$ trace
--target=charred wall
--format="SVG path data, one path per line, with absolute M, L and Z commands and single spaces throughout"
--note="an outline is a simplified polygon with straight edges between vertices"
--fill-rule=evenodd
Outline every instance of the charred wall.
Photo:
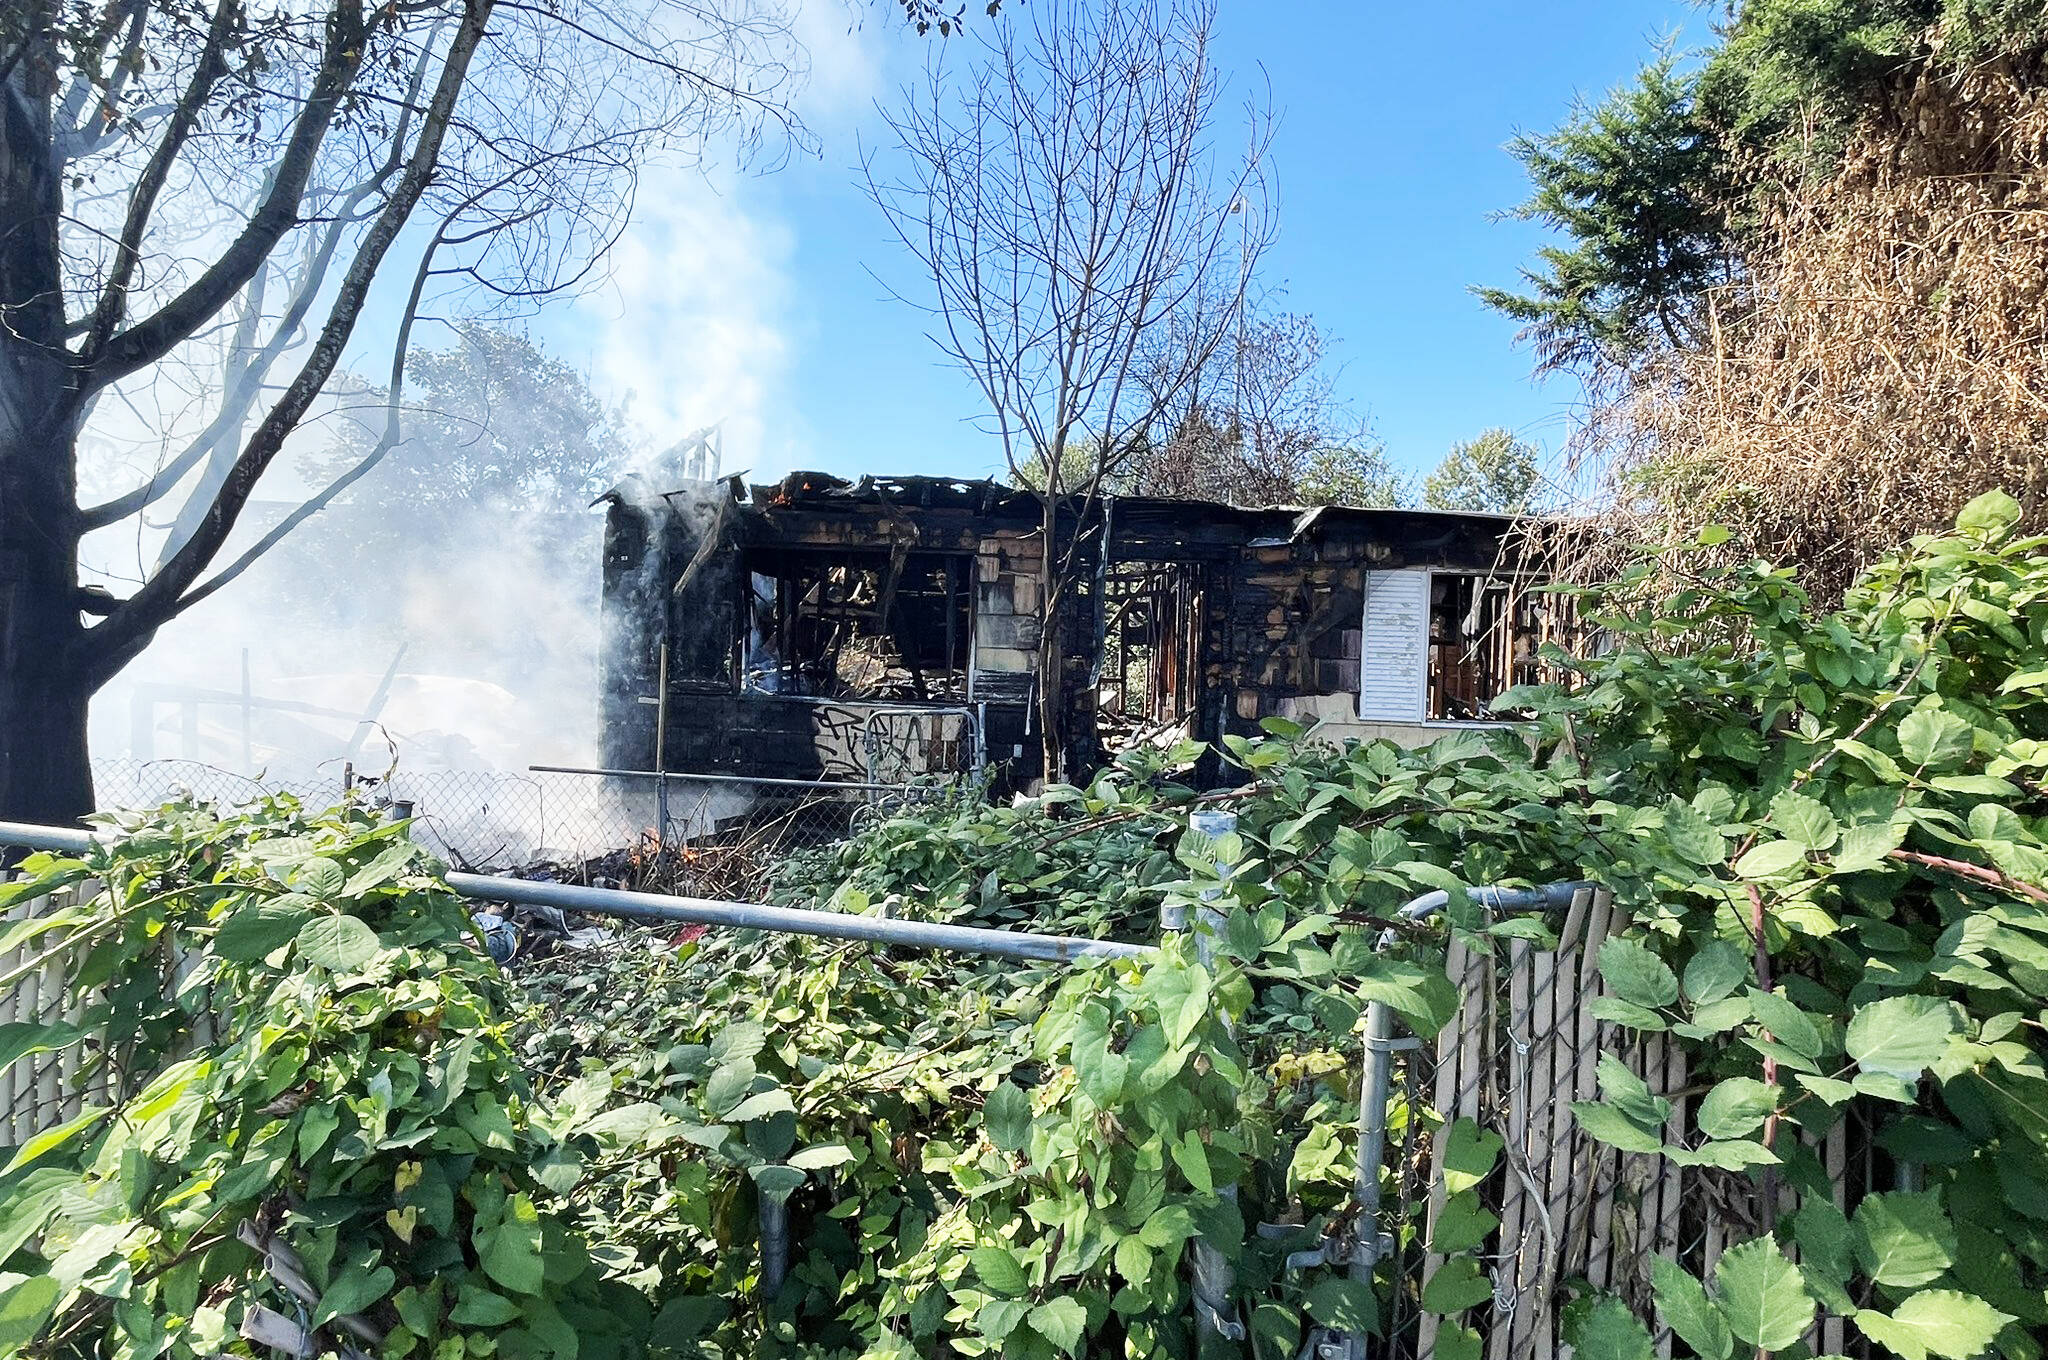
M 1074 570 L 1049 617 L 1037 499 L 988 484 L 925 479 L 850 482 L 798 473 L 776 487 L 699 486 L 683 497 L 614 494 L 605 543 L 605 764 L 629 769 L 653 767 L 657 659 L 664 640 L 671 650 L 665 768 L 801 779 L 866 779 L 870 768 L 862 749 L 879 708 L 908 733 L 908 757 L 941 762 L 962 757 L 957 712 L 965 698 L 1002 782 L 1022 787 L 1040 772 L 1038 685 L 1056 683 L 1070 769 L 1093 769 L 1113 745 L 1165 729 L 1213 744 L 1226 733 L 1251 734 L 1290 699 L 1358 694 L 1367 573 L 1415 565 L 1483 571 L 1500 562 L 1507 522 L 1489 517 L 1363 510 L 1263 511 L 1145 498 L 1117 498 L 1067 530 Z M 922 600 L 918 628 L 965 627 L 968 639 L 927 652 L 966 669 L 940 689 L 913 673 L 919 693 L 944 693 L 945 702 L 878 701 L 841 692 L 763 692 L 763 669 L 748 658 L 763 647 L 764 582 L 782 582 L 776 610 L 835 608 L 848 618 L 868 607 L 886 633 L 894 591 L 907 561 L 931 579 L 964 580 L 963 622 Z M 1037 673 L 1042 631 L 1056 629 L 1060 665 L 1047 682 Z M 1136 630 L 1143 633 L 1145 694 L 1121 666 Z M 879 600 L 815 598 L 856 575 Z M 846 562 L 845 571 L 789 567 L 800 555 L 807 564 Z M 1226 777 L 1213 757 L 1201 778 Z

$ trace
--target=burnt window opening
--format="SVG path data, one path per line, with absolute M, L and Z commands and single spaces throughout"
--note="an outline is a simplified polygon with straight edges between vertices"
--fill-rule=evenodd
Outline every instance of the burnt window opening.
M 1576 632 L 1570 599 L 1542 592 L 1530 579 L 1486 573 L 1437 572 L 1429 573 L 1428 648 L 1426 714 L 1430 720 L 1489 720 L 1512 716 L 1494 710 L 1491 703 L 1510 688 L 1552 678 L 1540 655 L 1544 645 L 1569 646 Z
M 971 640 L 972 557 L 962 553 L 754 549 L 746 554 L 743 582 L 746 628 L 740 651 L 741 687 L 754 692 L 846 700 L 965 703 Z
M 1204 603 L 1201 568 L 1196 564 L 1155 561 L 1127 561 L 1112 564 L 1104 575 L 1102 672 L 1098 695 L 1098 730 L 1106 745 L 1113 748 L 1166 739 L 1191 731 L 1199 703 Z

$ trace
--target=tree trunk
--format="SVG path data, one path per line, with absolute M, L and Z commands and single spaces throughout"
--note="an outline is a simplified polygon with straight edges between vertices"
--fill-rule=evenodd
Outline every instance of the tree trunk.
M 76 510 L 71 491 L 75 427 L 32 420 L 18 434 L 0 425 L 0 819 L 68 823 L 92 809 L 92 789 L 86 742 L 87 710 L 91 694 L 107 677 L 86 665 L 85 631 L 79 609 Z M 27 365 L 0 364 L 0 414 L 22 412 L 27 394 L 43 384 L 19 382 Z
M 5 621 L 0 626 L 0 646 L 5 648 L 4 670 L 0 670 L 0 819 L 59 825 L 74 823 L 93 808 L 93 787 L 87 747 L 87 718 L 91 689 L 72 667 L 45 664 L 39 656 L 24 657 L 15 649 L 19 643 L 38 650 L 44 641 L 41 629 L 20 625 L 43 611 L 14 607 L 21 599 L 21 583 L 9 582 Z
M 1064 720 L 1063 707 L 1064 689 L 1063 658 L 1060 643 L 1060 611 L 1063 580 L 1056 568 L 1056 492 L 1040 496 L 1044 507 L 1041 524 L 1044 553 L 1041 564 L 1041 624 L 1038 648 L 1038 700 L 1041 741 L 1041 783 L 1048 785 L 1065 779 Z
M 62 374 L 43 373 L 0 340 L 0 361 L 0 819 L 68 823 L 92 810 L 92 788 L 86 741 L 87 710 L 92 693 L 110 676 L 101 668 L 89 666 L 79 597 L 77 516 L 73 487 L 76 425 L 63 417 Z M 37 412 L 51 412 L 57 419 L 36 419 Z
M 85 718 L 90 696 L 110 672 L 90 665 L 79 607 L 77 550 L 80 534 L 75 475 L 80 377 L 66 345 L 58 230 L 63 198 L 50 141 L 50 95 L 36 62 L 20 62 L 0 87 L 0 220 L 9 226 L 0 239 L 0 472 L 0 820 L 73 822 L 93 807 Z

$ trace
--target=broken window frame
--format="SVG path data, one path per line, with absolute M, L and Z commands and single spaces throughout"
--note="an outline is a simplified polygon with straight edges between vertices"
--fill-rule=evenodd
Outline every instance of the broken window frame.
M 1516 721 L 1515 715 L 1491 711 L 1487 705 L 1513 686 L 1558 678 L 1541 660 L 1541 647 L 1552 642 L 1571 650 L 1580 639 L 1575 600 L 1543 591 L 1547 581 L 1535 573 L 1495 569 L 1402 568 L 1367 572 L 1365 611 L 1361 629 L 1357 712 L 1360 721 L 1423 725 L 1493 724 Z M 1468 628 L 1461 622 L 1475 613 L 1468 582 L 1480 585 L 1478 618 Z
M 741 626 L 735 649 L 735 680 L 741 693 L 837 702 L 958 705 L 969 699 L 973 653 L 974 554 L 965 552 L 899 547 L 873 548 L 757 546 L 744 551 L 738 576 Z M 845 667 L 851 648 L 871 640 L 890 644 L 873 650 L 883 665 L 882 679 L 867 684 L 849 680 Z
M 1112 749 L 1192 735 L 1199 718 L 1205 676 L 1207 571 L 1201 562 L 1171 559 L 1121 559 L 1108 564 L 1103 580 L 1100 679 L 1097 686 L 1097 726 Z M 1143 704 L 1133 711 L 1130 680 L 1135 668 L 1143 670 Z M 1113 714 L 1103 702 L 1104 690 L 1113 684 L 1119 705 Z M 1142 631 L 1134 650 L 1132 635 L 1134 629 Z
M 1424 721 L 1435 723 L 1490 723 L 1515 721 L 1515 714 L 1496 712 L 1489 706 L 1508 690 L 1555 677 L 1540 655 L 1545 645 L 1569 646 L 1577 632 L 1576 611 L 1570 598 L 1544 592 L 1545 581 L 1530 572 L 1431 570 L 1428 574 L 1425 644 L 1426 654 Z M 1439 582 L 1445 583 L 1444 598 L 1439 600 Z

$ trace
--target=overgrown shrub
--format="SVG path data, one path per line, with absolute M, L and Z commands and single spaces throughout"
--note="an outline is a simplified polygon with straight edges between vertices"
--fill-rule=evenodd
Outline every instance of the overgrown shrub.
M 27 891 L 93 871 L 114 885 L 110 903 L 0 937 L 91 947 L 80 981 L 112 989 L 80 1028 L 9 1035 L 15 1045 L 87 1044 L 136 1092 L 121 1108 L 37 1140 L 0 1174 L 0 1340 L 53 1353 L 212 1354 L 256 1301 L 292 1307 L 235 1234 L 244 1221 L 297 1251 L 321 1301 L 387 1334 L 386 1355 L 565 1352 L 557 1318 L 592 1352 L 821 1356 L 1189 1354 L 1196 1348 L 1187 1247 L 1199 1238 L 1236 1268 L 1232 1313 L 1260 1356 L 1294 1356 L 1311 1324 L 1370 1327 L 1397 1281 L 1280 1264 L 1349 1225 L 1358 1015 L 1381 998 L 1428 1035 L 1458 1009 L 1439 957 L 1445 930 L 1481 951 L 1549 928 L 1478 911 L 1465 885 L 1594 877 L 1612 888 L 1634 925 L 1600 949 L 1610 1036 L 1660 1032 L 1684 1043 L 1701 1098 L 1684 1141 L 1666 1146 L 1667 1097 L 1610 1063 L 1579 1124 L 1612 1146 L 1722 1170 L 1758 1224 L 1706 1280 L 1657 1262 L 1650 1309 L 1585 1293 L 1567 1309 L 1567 1334 L 1586 1360 L 1645 1360 L 1658 1324 L 1703 1360 L 1802 1353 L 1808 1325 L 1827 1314 L 1904 1360 L 2034 1356 L 2048 1317 L 2048 884 L 2048 544 L 2013 537 L 2016 506 L 1995 495 L 1970 505 L 1957 531 L 1882 563 L 1836 612 L 1815 612 L 1788 573 L 1759 564 L 1701 569 L 1682 594 L 1633 613 L 1587 598 L 1614 645 L 1570 664 L 1573 683 L 1510 695 L 1530 725 L 1403 752 L 1385 744 L 1334 748 L 1287 724 L 1227 748 L 1250 782 L 1226 795 L 1240 829 L 1220 844 L 1184 829 L 1195 797 L 1153 762 L 1014 808 L 956 806 L 878 826 L 780 885 L 785 901 L 1154 939 L 1159 908 L 1206 901 L 1224 914 L 1208 966 L 1182 937 L 1153 957 L 1058 970 L 733 931 L 640 935 L 523 974 L 519 1004 L 462 941 L 461 908 L 359 812 L 305 821 L 277 804 L 237 820 L 175 808 L 77 863 L 44 859 Z M 1446 1317 L 1438 1354 L 1476 1355 L 1488 1224 L 1477 1200 L 1500 1140 L 1466 1123 L 1447 1137 L 1446 1259 L 1418 1300 Z M 1842 1207 L 1802 1138 L 1852 1115 L 1872 1126 L 1899 1185 Z M 1383 921 L 1426 888 L 1450 892 L 1446 922 L 1374 950 Z M 756 1242 L 764 1203 L 788 1214 L 789 1279 L 768 1290 Z M 220 1043 L 183 1057 L 188 1023 L 213 1010 Z M 1396 1106 L 1395 1127 L 1436 1128 L 1437 1115 Z
M 555 1207 L 582 1175 L 575 1131 L 551 1128 L 511 1052 L 503 979 L 472 946 L 469 915 L 398 826 L 351 807 L 312 817 L 283 796 L 227 816 L 187 804 L 113 822 L 97 847 L 79 860 L 37 855 L 0 899 L 14 901 L 90 875 L 107 885 L 99 897 L 10 927 L 0 945 L 37 951 L 5 980 L 60 957 L 83 1013 L 75 1024 L 6 1026 L 0 1058 L 80 1044 L 119 1097 L 29 1140 L 0 1172 L 0 1354 L 210 1355 L 246 1346 L 236 1336 L 258 1304 L 353 1346 L 388 1355 L 638 1355 L 649 1309 L 642 1295 L 607 1280 Z M 301 1297 L 282 1282 L 292 1275 L 312 1287 Z

